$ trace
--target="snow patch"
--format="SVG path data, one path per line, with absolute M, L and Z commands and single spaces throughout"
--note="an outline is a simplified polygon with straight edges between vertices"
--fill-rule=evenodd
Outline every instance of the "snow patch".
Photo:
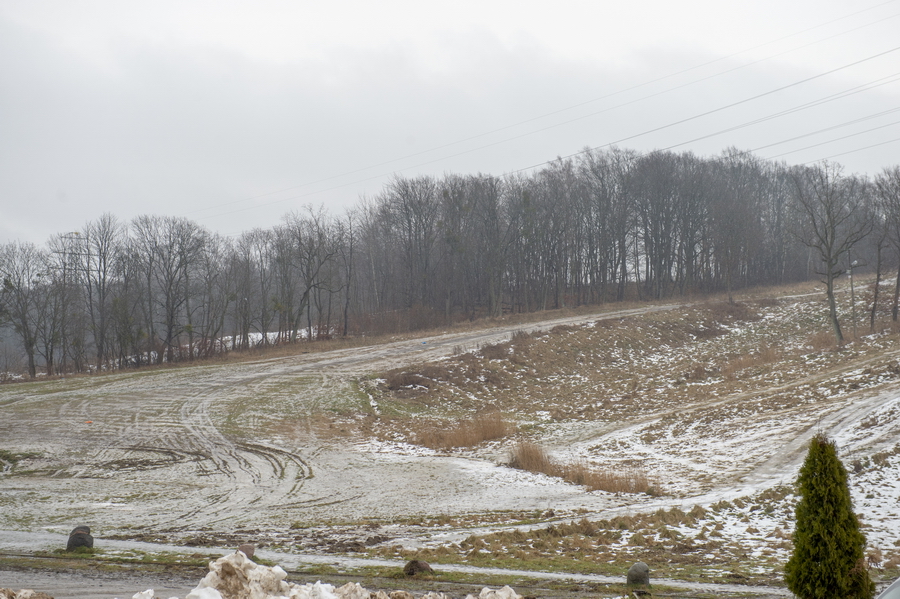
M 285 582 L 286 572 L 279 566 L 268 567 L 252 562 L 241 550 L 233 554 L 219 558 L 209 564 L 210 571 L 184 599 L 369 599 L 373 597 L 380 599 L 388 599 L 389 595 L 381 591 L 373 593 L 353 581 L 338 588 L 320 581 L 301 585 Z M 477 597 L 469 594 L 466 599 L 523 599 L 511 587 L 505 586 L 499 589 L 483 588 Z M 132 599 L 154 599 L 154 589 L 149 589 L 132 595 Z M 444 593 L 426 593 L 422 599 L 449 599 Z

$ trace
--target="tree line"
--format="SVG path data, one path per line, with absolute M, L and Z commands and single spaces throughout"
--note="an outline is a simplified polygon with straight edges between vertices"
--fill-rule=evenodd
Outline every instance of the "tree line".
M 835 162 L 793 167 L 732 149 L 712 158 L 660 150 L 645 154 L 614 148 L 556 160 L 533 174 L 395 177 L 376 195 L 337 215 L 310 206 L 284 216 L 278 225 L 225 238 L 186 218 L 144 215 L 124 223 L 109 213 L 85 224 L 78 232 L 56 234 L 42 247 L 22 241 L 0 245 L 0 331 L 22 349 L 25 374 L 79 372 L 188 360 L 260 345 L 295 343 L 333 337 L 408 330 L 479 317 L 581 305 L 723 292 L 819 277 L 825 282 L 837 339 L 842 339 L 833 296 L 834 280 L 856 261 L 881 275 L 885 268 L 896 268 L 900 251 L 900 167 L 887 168 L 873 179 L 845 174 Z M 893 295 L 896 320 L 900 273 Z

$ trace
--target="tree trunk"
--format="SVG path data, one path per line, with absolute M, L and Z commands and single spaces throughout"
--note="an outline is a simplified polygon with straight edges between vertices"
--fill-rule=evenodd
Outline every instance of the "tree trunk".
M 881 276 L 882 260 L 882 246 L 880 242 L 877 248 L 876 263 L 876 280 L 874 284 L 872 306 L 870 317 L 870 332 L 874 332 L 875 328 L 875 323 L 878 301 Z
M 826 292 L 829 308 L 829 316 L 835 335 L 837 344 L 841 347 L 844 343 L 844 340 L 838 318 L 834 293 L 834 286 L 833 277 L 830 273 L 830 268 L 826 278 Z
M 892 320 L 897 323 L 898 317 L 898 301 L 900 301 L 900 268 L 898 271 L 893 298 L 892 313 Z

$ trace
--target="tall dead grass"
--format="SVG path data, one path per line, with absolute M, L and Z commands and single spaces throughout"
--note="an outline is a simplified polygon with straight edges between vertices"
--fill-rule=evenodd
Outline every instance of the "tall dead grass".
M 512 451 L 508 465 L 515 468 L 561 478 L 569 482 L 587 487 L 590 491 L 599 490 L 617 493 L 650 493 L 653 489 L 644 472 L 638 469 L 630 468 L 612 471 L 608 470 L 595 470 L 582 460 L 561 464 L 553 461 L 542 447 L 532 442 L 520 441 Z
M 506 421 L 498 411 L 490 411 L 478 415 L 474 418 L 456 421 L 455 425 L 448 428 L 443 428 L 439 426 L 428 426 L 416 435 L 415 440 L 417 444 L 433 449 L 442 450 L 457 448 L 473 447 L 485 441 L 503 438 L 515 431 L 515 427 Z
M 449 376 L 448 370 L 442 366 L 430 365 L 419 366 L 418 371 L 406 369 L 395 369 L 386 373 L 385 378 L 388 389 L 392 391 L 396 391 L 405 388 L 421 387 L 430 389 L 439 384 L 439 381 L 447 380 Z
M 817 352 L 834 349 L 836 345 L 836 341 L 834 333 L 830 331 L 819 331 L 808 338 L 806 345 L 812 348 L 812 350 Z
M 735 379 L 740 371 L 751 368 L 759 367 L 774 363 L 781 359 L 782 355 L 780 350 L 768 345 L 764 345 L 756 352 L 740 356 L 729 361 L 721 368 L 721 372 L 726 379 L 731 380 Z

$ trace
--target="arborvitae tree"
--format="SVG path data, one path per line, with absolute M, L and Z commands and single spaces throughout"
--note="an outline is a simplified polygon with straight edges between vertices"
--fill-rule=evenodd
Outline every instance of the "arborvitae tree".
M 859 523 L 853 509 L 847 482 L 847 472 L 837 456 L 836 446 L 822 434 L 817 434 L 810 443 L 808 455 L 799 473 L 798 484 L 801 498 L 796 509 L 796 529 L 793 535 L 794 551 L 785 568 L 787 586 L 799 599 L 870 599 L 874 593 L 874 584 L 869 577 L 864 560 L 865 536 L 859 531 Z

